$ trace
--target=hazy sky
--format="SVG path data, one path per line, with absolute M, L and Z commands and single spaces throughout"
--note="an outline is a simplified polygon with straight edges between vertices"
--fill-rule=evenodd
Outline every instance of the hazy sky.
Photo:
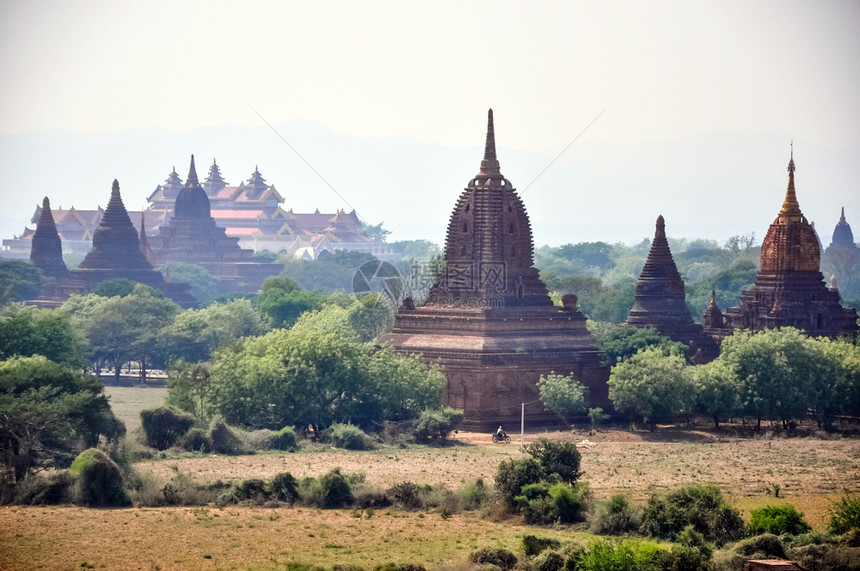
M 345 2 L 39 1 L 0 1 L 0 134 L 65 129 L 87 132 L 159 127 L 180 133 L 201 126 L 261 124 L 254 108 L 272 123 L 300 119 L 316 120 L 339 132 L 366 137 L 409 135 L 440 145 L 460 147 L 476 145 L 476 118 L 492 106 L 505 131 L 502 145 L 552 157 L 603 109 L 606 113 L 567 154 L 575 155 L 592 143 L 637 144 L 680 139 L 710 132 L 782 133 L 806 145 L 847 152 L 860 167 L 860 2 L 853 1 L 499 2 Z M 856 186 L 837 190 L 859 206 Z M 784 187 L 783 174 L 774 174 L 774 184 Z

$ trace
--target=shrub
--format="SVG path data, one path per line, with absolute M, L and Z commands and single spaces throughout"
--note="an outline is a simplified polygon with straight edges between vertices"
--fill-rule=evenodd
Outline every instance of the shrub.
M 525 555 L 531 557 L 535 556 L 548 549 L 557 549 L 561 546 L 559 541 L 551 538 L 544 538 L 528 534 L 522 538 L 522 549 Z
M 426 568 L 420 565 L 406 564 L 387 563 L 385 564 L 377 565 L 373 571 L 426 571 Z
M 561 482 L 554 484 L 546 482 L 540 482 L 523 486 L 521 495 L 515 498 L 526 523 L 531 524 L 548 524 L 557 521 L 568 523 L 580 520 L 586 503 L 591 497 L 590 488 L 587 483 L 582 483 L 572 486 Z
M 323 432 L 323 437 L 325 441 L 330 442 L 336 447 L 351 450 L 370 450 L 374 448 L 371 438 L 359 428 L 351 424 L 335 423 Z
M 308 482 L 307 479 L 302 481 L 308 491 L 308 499 L 312 505 L 322 508 L 338 508 L 345 507 L 353 501 L 353 497 L 350 484 L 345 476 L 339 468 L 335 468 L 317 480 Z
M 574 568 L 578 571 L 597 571 L 612 570 L 637 571 L 650 571 L 656 568 L 656 562 L 660 549 L 654 545 L 630 539 L 618 541 L 598 540 L 591 542 L 587 549 L 576 556 L 577 562 L 568 561 L 565 565 L 569 568 Z
M 170 405 L 151 409 L 142 410 L 140 414 L 142 426 L 146 437 L 146 444 L 159 450 L 164 450 L 174 445 L 178 439 L 190 430 L 194 423 L 194 416 Z
M 426 442 L 434 440 L 445 441 L 451 432 L 459 427 L 464 417 L 464 411 L 446 407 L 440 410 L 426 410 L 422 411 L 415 424 L 414 434 L 417 441 L 422 442 Z
M 488 564 L 495 565 L 504 570 L 511 570 L 517 563 L 517 558 L 513 553 L 504 549 L 487 547 L 479 549 L 471 553 L 469 557 L 470 562 L 480 565 L 484 565 Z
M 564 567 L 565 559 L 562 555 L 554 551 L 545 551 L 536 558 L 533 563 L 533 569 L 536 571 L 559 571 Z
M 591 498 L 591 491 L 588 482 L 580 482 L 573 486 L 562 483 L 555 484 L 550 487 L 548 492 L 552 509 L 556 518 L 562 522 L 567 523 L 581 521 L 587 504 Z
M 489 491 L 482 479 L 478 479 L 474 484 L 470 484 L 461 488 L 459 492 L 460 504 L 464 510 L 476 510 L 485 505 L 489 497 Z
M 270 449 L 275 450 L 287 451 L 294 452 L 297 448 L 297 443 L 295 430 L 290 425 L 271 433 Z
M 750 532 L 754 534 L 770 533 L 776 535 L 788 534 L 796 535 L 810 531 L 811 527 L 803 518 L 803 514 L 797 511 L 793 505 L 782 505 L 780 506 L 769 506 L 751 511 L 751 521 L 749 525 Z
M 212 449 L 212 442 L 210 438 L 203 429 L 195 427 L 190 429 L 187 433 L 178 439 L 178 446 L 187 451 L 209 453 Z
M 245 447 L 240 437 L 235 433 L 233 429 L 222 422 L 216 422 L 210 433 L 210 438 L 212 445 L 212 451 L 223 454 L 239 454 L 245 451 Z
M 75 481 L 73 496 L 79 502 L 89 506 L 126 506 L 132 505 L 125 491 L 123 477 L 119 467 L 109 456 L 100 450 L 91 448 L 84 451 L 75 458 L 69 470 Z
M 580 470 L 581 454 L 572 442 L 564 441 L 551 441 L 544 438 L 540 438 L 525 448 L 526 452 L 538 461 L 546 475 L 557 474 L 561 481 L 571 484 L 575 483 L 582 474 Z
M 740 541 L 715 553 L 714 560 L 718 569 L 741 569 L 745 561 L 752 559 L 785 559 L 787 556 L 783 545 L 777 536 L 770 534 L 764 534 Z
M 279 501 L 291 504 L 295 503 L 299 496 L 298 491 L 298 481 L 288 472 L 280 473 L 273 477 L 268 486 L 268 491 L 271 496 Z
M 834 502 L 829 508 L 829 522 L 828 529 L 831 533 L 838 534 L 842 534 L 853 528 L 860 529 L 860 496 L 852 495 L 845 491 L 842 498 Z
M 687 571 L 691 570 L 700 571 L 708 571 L 714 569 L 711 553 L 698 548 L 679 544 L 675 544 L 668 550 L 662 550 L 656 553 L 655 558 L 655 568 L 664 571 Z
M 610 499 L 598 504 L 591 526 L 592 532 L 602 535 L 621 535 L 634 532 L 640 527 L 642 518 L 642 511 L 640 507 L 632 505 L 625 495 L 614 495 Z
M 643 533 L 660 538 L 672 540 L 687 526 L 691 525 L 708 540 L 720 545 L 739 539 L 744 533 L 744 525 L 737 510 L 730 507 L 725 503 L 719 490 L 712 486 L 688 486 L 669 493 L 663 497 L 655 495 L 650 498 L 644 510 L 642 528 Z
M 74 478 L 68 471 L 63 470 L 45 475 L 36 475 L 26 478 L 17 484 L 14 489 L 14 503 L 22 505 L 55 505 L 71 501 L 71 490 L 74 483 Z
M 499 464 L 495 478 L 495 486 L 508 505 L 512 507 L 516 504 L 516 497 L 520 495 L 523 486 L 539 482 L 543 478 L 544 473 L 539 462 L 530 456 L 503 461 Z
M 208 503 L 219 499 L 218 495 L 222 490 L 224 486 L 219 482 L 208 486 L 201 485 L 195 482 L 192 477 L 187 474 L 175 470 L 173 477 L 161 488 L 161 493 L 164 499 L 164 502 L 170 505 L 204 505 Z
M 399 505 L 405 509 L 416 509 L 422 507 L 422 501 L 420 495 L 420 486 L 411 482 L 402 482 L 391 487 L 386 493 Z

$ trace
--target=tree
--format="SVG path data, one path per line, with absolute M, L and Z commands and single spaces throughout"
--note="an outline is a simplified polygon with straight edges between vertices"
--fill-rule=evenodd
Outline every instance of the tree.
M 124 278 L 114 278 L 116 279 L 107 280 L 99 284 L 93 293 L 99 296 L 106 297 L 125 297 L 133 293 L 135 287 L 138 282 Z
M 207 414 L 212 396 L 211 374 L 208 365 L 204 363 L 195 364 L 186 362 L 182 358 L 171 362 L 168 368 L 167 386 L 169 391 L 166 403 L 192 413 L 204 423 L 206 422 Z
M 569 416 L 586 412 L 587 388 L 574 378 L 572 373 L 568 375 L 558 375 L 553 372 L 548 375 L 541 375 L 537 383 L 540 401 L 546 409 L 558 415 L 561 420 L 569 425 Z
M 633 421 L 641 417 L 654 429 L 656 422 L 671 419 L 680 414 L 691 414 L 695 403 L 695 386 L 691 379 L 684 358 L 676 353 L 667 353 L 659 348 L 652 347 L 640 351 L 628 360 L 615 365 L 611 370 L 609 382 L 609 397 L 618 411 L 628 413 Z
M 743 331 L 737 332 L 723 341 L 719 360 L 727 366 L 741 383 L 742 404 L 745 414 L 756 418 L 759 426 L 762 419 L 779 419 L 787 427 L 789 420 L 804 416 L 817 400 L 817 380 L 822 370 L 822 354 L 815 341 L 796 329 L 788 327 L 757 332 Z
M 375 225 L 371 225 L 364 223 L 362 225 L 362 231 L 370 238 L 377 241 L 384 242 L 387 240 L 387 236 L 392 232 L 383 228 L 383 221 Z
M 696 403 L 696 411 L 713 419 L 715 429 L 719 429 L 720 419 L 726 419 L 734 417 L 742 413 L 741 392 L 741 383 L 730 367 L 718 359 L 710 363 L 694 367 L 692 371 L 698 386 L 698 395 Z
M 260 316 L 253 308 L 249 300 L 241 299 L 225 303 L 213 303 L 203 309 L 189 309 L 178 313 L 170 324 L 161 331 L 158 342 L 163 354 L 163 360 L 168 361 L 172 358 L 180 358 L 190 362 L 199 362 L 208 360 L 215 349 L 242 337 L 260 335 L 265 329 Z
M 38 298 L 44 279 L 42 271 L 28 262 L 17 260 L 7 260 L 0 257 L 0 306 L 12 302 Z
M 667 350 L 686 356 L 688 352 L 687 346 L 682 343 L 676 342 L 662 335 L 652 327 L 641 328 L 637 327 L 625 327 L 620 326 L 612 328 L 607 334 L 595 337 L 598 347 L 605 355 L 604 364 L 613 365 L 620 361 L 626 360 L 636 354 L 639 350 L 651 347 L 662 347 Z
M 161 330 L 171 322 L 179 307 L 156 290 L 138 283 L 132 294 L 125 297 L 104 298 L 100 296 L 92 295 L 70 300 L 68 306 L 77 322 L 85 329 L 89 341 L 88 350 L 94 364 L 98 369 L 98 363 L 110 362 L 115 370 L 115 378 L 118 383 L 122 365 L 132 360 L 140 362 L 143 383 L 145 382 L 147 367 L 151 360 L 157 358 L 159 353 L 158 341 Z
M 425 408 L 439 408 L 444 378 L 438 368 L 426 365 L 417 358 L 397 355 L 390 349 L 375 350 L 373 346 L 356 342 L 344 336 L 307 330 L 276 330 L 258 338 L 248 338 L 214 352 L 211 371 L 212 397 L 211 412 L 221 414 L 227 421 L 278 428 L 289 425 L 302 425 L 322 429 L 335 422 L 363 425 L 388 419 L 399 420 L 414 418 Z
M 373 341 L 382 334 L 392 330 L 394 319 L 394 308 L 384 300 L 380 294 L 365 294 L 359 300 L 352 296 L 344 295 L 345 300 L 339 300 L 337 294 L 330 294 L 322 309 L 309 311 L 302 314 L 293 326 L 293 330 L 313 331 L 320 333 L 336 333 L 360 342 Z M 343 302 L 347 305 L 338 305 Z
M 526 447 L 526 452 L 539 462 L 543 471 L 546 476 L 556 474 L 562 482 L 573 485 L 582 475 L 580 468 L 581 455 L 574 443 L 566 441 L 551 441 L 545 438 L 539 438 Z
M 17 481 L 25 478 L 35 467 L 67 467 L 81 443 L 84 447 L 97 445 L 99 434 L 114 437 L 124 434 L 124 426 L 115 418 L 103 393 L 103 386 L 96 378 L 79 374 L 42 356 L 16 357 L 0 362 L 0 460 L 6 477 Z
M 74 368 L 84 368 L 87 362 L 85 354 L 85 340 L 81 332 L 73 327 L 70 313 L 59 309 L 44 309 L 20 305 L 10 305 L 0 312 L 0 359 L 6 359 L 13 356 L 25 356 L 42 355 L 52 361 Z
M 204 267 L 198 264 L 183 262 L 169 262 L 158 269 L 172 282 L 190 283 L 191 289 L 191 293 L 197 300 L 203 303 L 213 300 L 218 294 L 221 289 L 221 281 L 216 278 Z
M 294 290 L 287 291 L 278 287 L 271 287 L 262 291 L 258 299 L 258 310 L 269 317 L 273 326 L 286 328 L 292 326 L 305 311 L 317 310 L 322 308 L 325 298 L 324 294 L 318 291 L 313 292 Z

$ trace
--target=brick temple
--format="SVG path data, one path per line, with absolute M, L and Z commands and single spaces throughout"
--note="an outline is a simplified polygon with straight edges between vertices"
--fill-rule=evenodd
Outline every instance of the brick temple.
M 239 239 L 227 235 L 225 229 L 217 225 L 211 214 L 210 199 L 198 179 L 192 154 L 188 176 L 185 183 L 175 196 L 169 220 L 160 226 L 158 234 L 146 241 L 143 218 L 141 222 L 141 248 L 151 248 L 158 265 L 170 262 L 183 262 L 200 264 L 221 282 L 221 293 L 242 292 L 255 292 L 261 289 L 264 278 L 280 274 L 283 266 L 253 256 L 253 251 L 239 248 Z
M 600 356 L 585 325 L 586 319 L 576 308 L 576 296 L 565 296 L 563 309 L 554 306 L 533 262 L 533 241 L 529 218 L 523 204 L 510 181 L 501 174 L 495 147 L 493 116 L 490 109 L 484 155 L 478 174 L 470 181 L 456 202 L 447 230 L 444 269 L 423 304 L 417 305 L 407 298 L 397 313 L 394 330 L 380 341 L 403 353 L 421 353 L 425 359 L 442 365 L 447 379 L 444 398 L 448 405 L 465 411 L 464 428 L 473 429 L 520 424 L 521 404 L 525 403 L 525 421 L 531 425 L 554 423 L 558 418 L 544 410 L 538 399 L 536 384 L 542 373 L 572 374 L 589 388 L 592 406 L 609 407 L 606 381 L 609 369 L 600 366 Z
M 114 179 L 110 200 L 93 235 L 92 247 L 77 269 L 46 283 L 42 290 L 40 301 L 61 302 L 73 294 L 91 294 L 102 282 L 113 279 L 124 278 L 150 286 L 163 292 L 182 307 L 194 307 L 196 302 L 187 283 L 167 283 L 161 273 L 157 272 L 146 258 L 140 246 L 138 234 L 129 217 L 120 195 L 118 182 Z M 31 259 L 42 259 L 42 244 L 34 241 L 32 246 L 38 252 L 31 252 Z M 36 235 L 40 231 L 37 225 Z
M 788 186 L 782 208 L 768 230 L 761 247 L 761 268 L 757 275 L 755 286 L 741 295 L 740 306 L 725 310 L 725 323 L 722 329 L 713 327 L 706 330 L 718 337 L 729 330 L 744 329 L 758 330 L 788 326 L 804 329 L 809 335 L 835 337 L 856 334 L 858 330 L 856 310 L 841 307 L 839 290 L 835 287 L 827 288 L 820 270 L 820 244 L 817 234 L 800 209 L 795 190 L 795 165 L 792 154 L 788 167 Z
M 55 224 L 48 197 L 44 197 L 41 210 L 36 229 L 32 237 L 30 261 L 33 265 L 41 269 L 47 278 L 59 278 L 67 275 L 69 271 L 62 258 L 62 243 Z
M 648 256 L 636 284 L 634 303 L 624 324 L 628 326 L 645 327 L 653 327 L 663 335 L 675 341 L 683 343 L 690 348 L 690 355 L 698 362 L 709 362 L 719 355 L 719 345 L 710 335 L 704 333 L 702 326 L 694 322 L 686 303 L 684 284 L 673 258 L 666 236 L 664 217 L 661 215 L 657 217 L 655 234 Z

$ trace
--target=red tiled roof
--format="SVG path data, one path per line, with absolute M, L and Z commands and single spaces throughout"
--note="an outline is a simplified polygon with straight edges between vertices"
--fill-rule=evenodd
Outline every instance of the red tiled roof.
M 265 212 L 259 209 L 253 210 L 247 210 L 233 209 L 231 210 L 211 210 L 212 217 L 216 219 L 253 219 L 261 217 L 265 217 Z

